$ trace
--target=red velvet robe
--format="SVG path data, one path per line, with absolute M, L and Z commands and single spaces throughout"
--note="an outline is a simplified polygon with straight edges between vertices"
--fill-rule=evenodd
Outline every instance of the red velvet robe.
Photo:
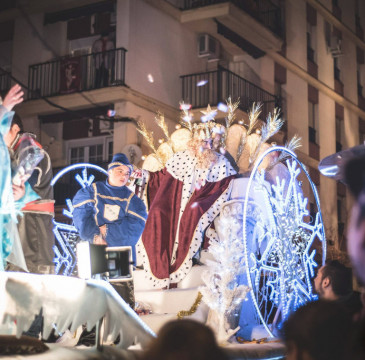
M 150 174 L 147 187 L 147 199 L 149 211 L 145 229 L 142 238 L 137 247 L 138 256 L 142 258 L 143 263 L 148 279 L 152 281 L 154 286 L 160 288 L 167 286 L 171 283 L 176 283 L 185 277 L 192 267 L 192 258 L 199 249 L 203 241 L 205 230 L 219 213 L 221 205 L 227 200 L 230 192 L 229 184 L 235 173 L 227 159 L 218 153 L 218 162 L 206 171 L 196 169 L 195 164 L 196 160 L 186 151 L 176 154 L 168 162 L 163 170 Z M 205 183 L 198 189 L 195 185 L 197 178 L 204 179 Z

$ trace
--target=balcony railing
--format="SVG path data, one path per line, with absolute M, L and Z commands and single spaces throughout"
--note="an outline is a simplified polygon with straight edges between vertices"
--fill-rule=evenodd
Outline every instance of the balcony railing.
M 275 4 L 269 0 L 257 0 L 253 1 L 237 0 L 165 0 L 174 6 L 182 10 L 188 10 L 206 6 L 216 4 L 227 2 L 230 2 L 252 16 L 253 17 L 267 27 L 276 34 L 281 37 L 283 36 L 283 26 L 282 13 L 280 7 Z
M 36 64 L 29 67 L 28 84 L 29 89 L 28 94 L 28 100 L 35 99 L 46 96 L 52 96 L 96 89 L 111 86 L 125 85 L 125 55 L 126 51 L 123 47 L 117 49 L 109 50 L 104 52 L 94 53 L 73 57 L 68 56 L 59 58 L 43 63 Z
M 11 86 L 11 74 L 7 72 L 4 72 L 0 73 L 0 95 L 3 99 L 5 95 L 9 90 Z
M 193 74 L 181 76 L 182 82 L 182 97 L 185 102 L 191 104 L 193 108 L 204 108 L 209 104 L 216 107 L 220 102 L 224 102 L 229 96 L 234 100 L 240 98 L 239 108 L 244 111 L 248 111 L 254 102 L 262 102 L 262 112 L 260 118 L 266 119 L 268 113 L 272 111 L 275 106 L 280 106 L 280 99 L 227 69 L 221 68 L 218 70 L 209 72 Z

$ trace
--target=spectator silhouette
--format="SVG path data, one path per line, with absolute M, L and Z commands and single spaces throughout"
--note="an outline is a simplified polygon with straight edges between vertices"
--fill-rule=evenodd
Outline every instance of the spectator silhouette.
M 95 41 L 92 48 L 92 52 L 94 53 L 95 77 L 95 88 L 97 88 L 109 86 L 109 70 L 113 69 L 114 59 L 114 55 L 113 51 L 109 51 L 114 49 L 114 44 L 109 38 L 109 32 L 103 32 L 100 38 Z
M 316 278 L 314 280 L 314 287 L 320 299 L 335 301 L 343 304 L 351 316 L 361 311 L 362 307 L 362 303 L 360 297 L 360 293 L 353 291 L 352 280 L 352 270 L 336 260 L 333 260 L 328 262 L 318 270 Z
M 287 347 L 287 353 L 286 360 L 342 360 L 357 359 L 354 354 L 355 349 L 352 345 L 353 331 L 351 317 L 341 304 L 334 301 L 322 300 L 308 303 L 292 314 L 284 324 L 282 332 L 282 337 Z
M 157 337 L 142 358 L 144 360 L 228 360 L 228 356 L 223 351 L 217 344 L 212 330 L 203 324 L 192 320 L 174 320 L 164 325 L 160 330 Z

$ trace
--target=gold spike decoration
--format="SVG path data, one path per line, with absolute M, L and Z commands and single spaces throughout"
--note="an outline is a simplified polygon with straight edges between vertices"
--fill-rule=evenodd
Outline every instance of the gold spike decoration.
M 293 152 L 297 149 L 302 146 L 301 141 L 301 137 L 299 137 L 296 133 L 290 140 L 290 141 L 285 143 L 284 147 Z M 278 162 L 284 161 L 288 156 L 288 154 L 283 152 L 282 151 L 280 155 L 278 158 Z
M 280 110 L 279 108 L 275 108 L 272 114 L 270 112 L 267 119 L 267 123 L 262 127 L 261 132 L 261 143 L 265 142 L 271 137 L 278 132 L 284 123 L 284 120 L 280 118 Z
M 249 113 L 249 125 L 247 131 L 247 135 L 249 135 L 252 133 L 256 126 L 258 121 L 258 119 L 261 113 L 262 103 L 256 103 L 254 102 L 251 109 Z
M 190 114 L 188 109 L 186 109 L 184 105 L 187 105 L 183 102 L 180 102 L 180 108 L 182 109 L 179 121 L 182 126 L 183 126 L 192 132 L 193 131 L 192 122 L 192 115 Z
M 247 134 L 242 134 L 241 137 L 239 146 L 237 152 L 236 158 L 235 160 L 237 164 L 238 162 L 238 161 L 242 154 L 242 152 L 246 144 L 247 140 Z
M 232 103 L 231 97 L 229 97 L 226 101 L 227 106 L 228 110 L 228 114 L 226 118 L 225 119 L 226 125 L 226 129 L 228 130 L 235 120 L 235 111 L 236 111 L 238 107 L 240 102 L 239 97 L 236 102 Z
M 280 118 L 280 110 L 279 108 L 275 108 L 272 114 L 270 112 L 267 118 L 267 122 L 261 129 L 261 135 L 260 140 L 258 144 L 249 159 L 250 167 L 251 169 L 255 162 L 260 151 L 262 144 L 266 143 L 268 139 L 278 132 L 285 121 Z
M 145 125 L 142 121 L 138 121 L 137 123 L 138 127 L 137 126 L 137 131 L 140 132 L 145 139 L 150 148 L 151 148 L 156 155 L 157 151 L 154 144 L 153 136 L 153 132 L 147 130 L 147 129 Z
M 159 112 L 158 111 L 155 117 L 155 120 L 157 124 L 162 130 L 168 142 L 169 141 L 170 143 L 170 138 L 168 128 L 163 114 Z

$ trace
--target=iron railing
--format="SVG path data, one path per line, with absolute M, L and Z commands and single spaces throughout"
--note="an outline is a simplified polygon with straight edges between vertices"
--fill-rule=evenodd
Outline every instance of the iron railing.
M 277 35 L 281 37 L 283 36 L 283 17 L 281 8 L 270 0 L 257 0 L 253 1 L 237 0 L 165 0 L 181 10 L 188 10 L 206 6 L 216 4 L 227 2 L 230 2 L 247 13 L 267 27 Z
M 265 119 L 269 113 L 277 106 L 281 104 L 280 99 L 247 80 L 228 70 L 220 67 L 219 70 L 181 76 L 182 84 L 182 97 L 185 102 L 191 104 L 193 108 L 204 108 L 209 104 L 216 107 L 220 102 L 224 102 L 229 96 L 234 101 L 239 98 L 240 100 L 239 108 L 244 111 L 248 111 L 254 102 L 258 102 L 262 103 L 262 112 L 260 118 Z
M 3 98 L 9 90 L 11 86 L 11 74 L 5 71 L 0 73 L 0 96 Z
M 28 82 L 28 100 L 35 99 L 46 96 L 52 96 L 96 89 L 104 87 L 113 86 L 125 85 L 125 55 L 127 50 L 123 48 L 119 48 L 101 52 L 88 54 L 75 57 L 66 56 L 43 63 L 36 64 L 29 67 Z

